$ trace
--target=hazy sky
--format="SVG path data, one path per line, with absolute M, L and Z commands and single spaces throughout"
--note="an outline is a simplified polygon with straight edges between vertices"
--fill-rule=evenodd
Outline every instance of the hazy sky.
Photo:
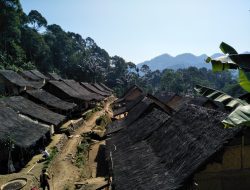
M 250 0 L 21 0 L 22 7 L 27 14 L 31 10 L 38 10 L 47 20 L 49 24 L 58 24 L 65 30 L 81 34 L 84 38 L 89 37 L 93 38 L 100 47 L 105 49 L 111 56 L 118 55 L 122 57 L 127 61 L 131 61 L 137 63 L 147 60 L 164 53 L 175 55 L 187 52 L 199 55 L 204 53 L 209 55 L 220 51 L 218 46 L 222 40 L 235 47 L 239 52 L 250 51 Z

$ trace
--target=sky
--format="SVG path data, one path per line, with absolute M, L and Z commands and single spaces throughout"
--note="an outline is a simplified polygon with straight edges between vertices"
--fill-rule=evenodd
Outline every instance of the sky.
M 211 55 L 215 53 L 220 52 L 219 45 L 223 41 L 231 45 L 239 52 L 250 51 L 250 0 L 20 0 L 24 11 L 28 14 L 30 10 L 37 10 L 46 18 L 49 24 L 58 24 L 66 31 L 76 32 L 85 38 L 90 37 L 102 48 L 106 50 L 111 56 L 117 55 L 122 57 L 127 61 L 131 61 L 136 64 L 148 60 L 165 53 L 175 56 L 182 53 L 192 53 L 196 55 L 206 54 Z

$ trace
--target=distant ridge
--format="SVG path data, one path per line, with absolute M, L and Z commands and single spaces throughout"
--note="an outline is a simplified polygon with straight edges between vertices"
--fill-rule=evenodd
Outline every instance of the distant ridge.
M 159 70 L 161 71 L 167 68 L 176 70 L 181 68 L 187 68 L 191 66 L 193 66 L 199 68 L 206 67 L 204 68 L 211 69 L 211 64 L 207 64 L 206 65 L 205 60 L 208 56 L 205 54 L 199 55 L 201 56 L 196 56 L 190 53 L 183 53 L 185 54 L 181 54 L 174 57 L 168 54 L 163 54 L 156 57 L 150 60 L 137 64 L 137 65 L 139 68 L 143 65 L 145 64 L 149 66 L 152 71 Z M 224 54 L 216 53 L 211 56 L 212 57 L 217 57 L 222 55 Z

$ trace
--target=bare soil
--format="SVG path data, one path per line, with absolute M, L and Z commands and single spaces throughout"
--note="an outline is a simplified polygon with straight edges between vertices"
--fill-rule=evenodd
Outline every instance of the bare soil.
M 85 183 L 84 188 L 90 190 L 95 189 L 99 186 L 103 185 L 107 183 L 103 177 L 97 177 L 97 170 L 98 164 L 96 158 L 101 145 L 105 145 L 105 141 L 95 142 L 90 148 L 88 160 L 86 164 L 81 168 L 76 167 L 74 163 L 77 150 L 77 146 L 79 145 L 83 138 L 82 134 L 90 132 L 95 126 L 95 122 L 97 118 L 104 114 L 109 114 L 107 115 L 112 116 L 112 110 L 108 107 L 113 100 L 109 100 L 109 101 L 105 103 L 103 110 L 94 113 L 82 126 L 75 130 L 69 138 L 65 140 L 65 135 L 59 134 L 52 137 L 52 141 L 46 150 L 51 150 L 52 147 L 59 146 L 61 149 L 56 156 L 53 161 L 49 164 L 48 172 L 51 178 L 50 181 L 50 186 L 52 190 L 67 190 L 75 189 L 75 182 L 80 182 Z M 15 178 L 22 177 L 27 178 L 28 181 L 26 186 L 22 190 L 29 190 L 33 187 L 39 187 L 39 176 L 43 167 L 43 163 L 37 163 L 37 161 L 41 159 L 41 155 L 36 155 L 26 166 L 25 168 L 18 173 L 7 175 L 0 175 L 0 186 Z

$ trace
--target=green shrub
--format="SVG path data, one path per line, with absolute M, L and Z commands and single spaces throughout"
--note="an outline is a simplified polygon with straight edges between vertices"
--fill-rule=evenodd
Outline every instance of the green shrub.
M 53 160 L 57 154 L 58 153 L 58 149 L 55 147 L 53 147 L 50 153 L 50 155 L 46 160 L 44 163 L 43 169 L 44 167 L 45 169 L 49 167 L 50 164 Z
M 78 167 L 80 167 L 84 165 L 87 159 L 89 148 L 90 147 L 89 138 L 88 139 L 87 137 L 83 139 L 80 145 L 77 146 L 76 160 L 75 165 Z

